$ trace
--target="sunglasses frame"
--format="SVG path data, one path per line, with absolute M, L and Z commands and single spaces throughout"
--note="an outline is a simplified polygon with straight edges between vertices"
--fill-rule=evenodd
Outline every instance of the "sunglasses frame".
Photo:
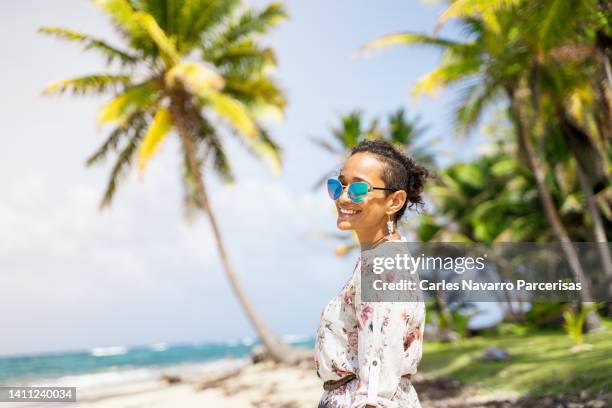
M 395 192 L 400 190 L 395 189 L 371 186 L 368 182 L 364 181 L 356 181 L 351 183 L 347 185 L 343 184 L 339 179 L 335 178 L 328 178 L 327 183 L 328 193 L 331 199 L 335 201 L 338 200 L 344 191 L 345 188 L 348 188 L 347 194 L 353 203 L 361 203 L 369 191 L 376 190 L 391 191 Z M 351 194 L 350 190 L 351 186 L 358 183 L 362 183 L 368 186 L 368 189 L 366 193 L 357 195 Z M 339 195 L 335 199 L 332 195 L 329 187 L 330 181 L 337 182 L 342 188 Z

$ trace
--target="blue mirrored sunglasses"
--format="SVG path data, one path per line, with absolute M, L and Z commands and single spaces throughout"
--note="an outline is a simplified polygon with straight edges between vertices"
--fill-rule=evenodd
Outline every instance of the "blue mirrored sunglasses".
M 372 187 L 366 182 L 360 181 L 349 184 L 347 194 L 353 203 L 362 203 L 370 190 L 398 191 L 394 189 L 377 187 Z M 337 179 L 331 178 L 327 180 L 327 187 L 330 198 L 335 201 L 341 196 L 345 186 Z

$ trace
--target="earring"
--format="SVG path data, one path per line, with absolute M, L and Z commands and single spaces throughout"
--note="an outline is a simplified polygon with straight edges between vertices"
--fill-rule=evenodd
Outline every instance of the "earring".
M 388 213 L 388 219 L 387 223 L 388 235 L 390 236 L 393 234 L 394 230 L 394 223 L 391 219 L 390 215 Z

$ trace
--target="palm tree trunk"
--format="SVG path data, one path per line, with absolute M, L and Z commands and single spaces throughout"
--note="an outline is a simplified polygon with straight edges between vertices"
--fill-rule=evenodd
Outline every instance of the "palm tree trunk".
M 563 106 L 558 106 L 558 118 L 562 134 L 567 145 L 575 161 L 580 188 L 584 194 L 586 206 L 591 220 L 593 235 L 595 242 L 599 243 L 597 249 L 605 277 L 612 278 L 612 258 L 608 246 L 608 242 L 600 213 L 595 202 L 593 192 L 595 183 L 601 179 L 600 183 L 605 183 L 609 181 L 608 177 L 602 169 L 603 167 L 598 157 L 598 153 L 592 145 L 581 145 L 576 141 L 581 140 L 589 140 L 589 136 L 572 124 L 563 110 Z M 610 296 L 612 296 L 612 281 L 608 289 Z
M 186 157 L 188 167 L 193 179 L 198 206 L 205 212 L 208 217 L 219 254 L 228 279 L 241 305 L 263 344 L 272 358 L 276 362 L 292 364 L 299 362 L 301 356 L 290 346 L 279 337 L 275 333 L 263 320 L 253 305 L 239 281 L 233 265 L 230 260 L 216 217 L 213 211 L 204 185 L 199 162 L 196 155 L 191 135 L 190 128 L 197 126 L 189 123 L 189 114 L 185 110 L 185 101 L 178 98 L 171 108 Z
M 597 247 L 604 273 L 608 278 L 612 278 L 612 258 L 609 249 L 608 242 L 601 217 L 596 205 L 592 192 L 592 188 L 585 173 L 584 172 L 581 165 L 577 162 L 577 169 L 579 181 L 581 188 L 585 195 L 585 199 L 591 220 L 595 240 L 598 244 Z M 608 294 L 612 299 L 612 280 L 608 288 Z
M 515 87 L 508 87 L 507 91 L 511 104 L 511 110 L 515 122 L 519 148 L 522 154 L 526 159 L 533 174 L 545 214 L 555 236 L 561 244 L 561 248 L 568 262 L 576 281 L 581 283 L 583 290 L 579 292 L 582 303 L 586 305 L 592 303 L 590 283 L 586 278 L 575 249 L 565 228 L 562 223 L 554 203 L 552 195 L 546 184 L 544 167 L 534 150 L 529 137 L 529 130 L 525 114 L 522 107 L 522 102 Z M 601 329 L 601 323 L 598 315 L 594 310 L 587 314 L 585 321 L 587 330 L 591 332 Z

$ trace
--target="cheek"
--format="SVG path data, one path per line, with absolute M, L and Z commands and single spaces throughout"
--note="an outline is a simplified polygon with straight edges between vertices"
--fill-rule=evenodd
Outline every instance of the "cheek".
M 369 223 L 375 223 L 379 222 L 381 218 L 384 218 L 385 214 L 385 207 L 380 203 L 376 201 L 366 202 L 366 204 L 364 207 L 364 215 L 363 219 Z

